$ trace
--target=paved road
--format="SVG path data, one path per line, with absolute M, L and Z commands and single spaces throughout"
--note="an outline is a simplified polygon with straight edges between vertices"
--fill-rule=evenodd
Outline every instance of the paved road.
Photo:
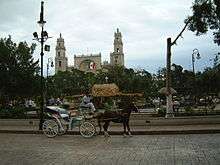
M 173 165 L 178 165 L 180 164 L 185 165 L 189 164 L 208 165 L 220 164 L 220 134 L 211 134 L 179 135 L 152 135 L 134 136 L 130 138 L 124 138 L 121 136 L 113 136 L 110 138 L 104 138 L 103 136 L 99 136 L 89 139 L 85 139 L 80 136 L 66 135 L 50 139 L 46 138 L 44 135 L 28 134 L 0 134 L 0 164 L 3 165 L 7 164 L 10 165 L 16 164 L 17 165 L 38 165 L 49 164 L 58 165 L 63 164 L 67 165 L 72 164 L 89 164 L 106 165 L 111 164 L 118 165 L 123 164 L 127 165 L 131 164 L 146 165 L 162 164 Z

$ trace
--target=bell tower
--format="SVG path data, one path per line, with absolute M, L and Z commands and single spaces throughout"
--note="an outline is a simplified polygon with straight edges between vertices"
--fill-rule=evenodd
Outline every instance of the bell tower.
M 66 47 L 65 49 L 64 42 L 64 38 L 63 40 L 62 36 L 60 32 L 60 36 L 57 40 L 56 50 L 55 63 L 55 73 L 57 73 L 59 71 L 66 71 L 68 66 L 67 57 L 65 55 Z
M 114 52 L 112 53 L 110 53 L 110 64 L 113 65 L 119 65 L 124 66 L 124 57 L 123 48 L 122 35 L 118 28 L 117 27 L 117 31 L 114 34 Z

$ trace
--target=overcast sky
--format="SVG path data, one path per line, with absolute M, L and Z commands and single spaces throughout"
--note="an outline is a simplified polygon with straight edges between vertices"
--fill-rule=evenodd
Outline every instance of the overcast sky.
M 131 67 L 137 69 L 143 68 L 152 73 L 157 71 L 161 67 L 165 67 L 166 61 L 166 41 L 167 37 L 175 38 L 184 26 L 184 19 L 191 14 L 191 10 L 192 0 L 101 0 L 45 0 L 44 10 L 46 23 L 45 28 L 52 38 L 45 42 L 51 46 L 51 51 L 45 53 L 44 60 L 45 65 L 48 57 L 55 57 L 55 50 L 56 40 L 61 32 L 65 40 L 66 52 L 68 59 L 69 65 L 74 65 L 74 54 L 102 53 L 102 61 L 109 60 L 109 55 L 113 50 L 113 45 L 114 33 L 117 27 L 122 32 L 126 67 Z M 11 35 L 14 42 L 25 41 L 32 44 L 32 33 L 35 31 L 41 32 L 37 22 L 39 20 L 40 6 L 40 0 L 0 0 L 0 38 Z M 172 62 L 181 65 L 186 69 L 192 69 L 191 55 L 194 48 L 198 49 L 202 58 L 194 63 L 196 71 L 201 70 L 208 66 L 212 65 L 213 61 L 210 61 L 219 50 L 219 47 L 213 43 L 213 39 L 212 32 L 202 36 L 197 37 L 190 31 L 183 32 L 183 39 L 180 38 L 177 43 L 179 45 L 172 47 Z M 40 58 L 39 53 L 40 45 L 38 44 L 37 49 L 33 55 L 36 60 Z

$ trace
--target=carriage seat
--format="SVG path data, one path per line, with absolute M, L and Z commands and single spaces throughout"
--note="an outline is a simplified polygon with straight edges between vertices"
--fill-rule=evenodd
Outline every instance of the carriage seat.
M 80 106 L 79 109 L 81 115 L 86 116 L 91 116 L 93 114 L 90 107 Z
M 83 106 L 81 106 L 79 107 L 81 111 L 86 111 L 87 112 L 91 111 L 91 108 L 89 107 Z
M 85 109 L 90 109 L 90 107 L 85 107 L 87 106 L 80 105 L 80 108 Z

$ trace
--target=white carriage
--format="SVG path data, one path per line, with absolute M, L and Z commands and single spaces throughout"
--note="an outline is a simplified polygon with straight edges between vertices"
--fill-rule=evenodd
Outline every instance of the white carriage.
M 58 135 L 62 135 L 66 133 L 69 130 L 73 130 L 73 129 L 78 127 L 80 133 L 83 137 L 88 138 L 92 137 L 96 133 L 96 129 L 94 125 L 91 121 L 92 117 L 88 115 L 87 110 L 80 108 L 79 111 L 80 112 L 79 115 L 72 117 L 70 115 L 65 109 L 55 106 L 47 106 L 45 110 L 46 116 L 45 115 L 46 118 L 43 124 L 43 133 L 48 137 L 54 137 Z

